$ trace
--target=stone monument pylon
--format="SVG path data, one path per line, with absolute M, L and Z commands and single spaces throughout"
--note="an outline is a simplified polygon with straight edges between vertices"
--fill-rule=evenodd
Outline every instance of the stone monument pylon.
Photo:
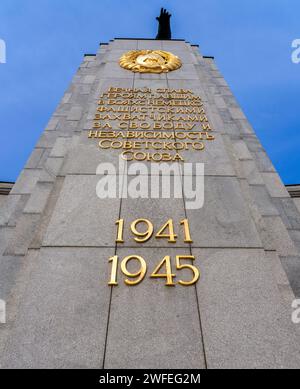
M 114 39 L 108 44 L 101 44 L 96 55 L 86 55 L 63 98 L 49 122 L 0 213 L 0 299 L 6 302 L 6 324 L 0 324 L 0 365 L 5 368 L 300 368 L 300 328 L 291 322 L 292 302 L 295 298 L 285 271 L 289 274 L 290 264 L 299 261 L 299 244 L 300 216 L 261 144 L 212 58 L 203 56 L 197 46 L 177 39 Z M 126 197 L 121 195 L 124 183 L 138 177 L 133 163 L 143 163 L 147 171 L 142 172 L 148 183 L 158 177 L 175 179 L 183 196 L 165 198 L 149 196 Z M 204 204 L 193 209 L 185 191 L 185 184 L 190 177 L 204 181 Z M 112 198 L 99 198 L 100 181 L 119 188 Z M 173 173 L 155 172 L 149 168 L 160 163 L 170 166 L 175 163 Z M 185 171 L 186 165 L 204 164 L 204 170 Z M 159 186 L 159 179 L 150 184 Z

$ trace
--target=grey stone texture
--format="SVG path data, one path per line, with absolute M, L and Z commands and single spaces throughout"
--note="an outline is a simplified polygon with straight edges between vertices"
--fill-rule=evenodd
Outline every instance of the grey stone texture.
M 281 258 L 281 262 L 286 272 L 291 284 L 291 286 L 297 298 L 300 298 L 300 256 L 282 256 Z
M 262 244 L 254 223 L 250 216 L 247 204 L 242 195 L 238 180 L 233 177 L 205 177 L 205 202 L 202 209 L 194 210 L 187 210 L 187 216 L 190 221 L 192 231 L 194 231 L 193 244 L 194 247 L 255 247 L 255 248 L 262 247 Z
M 175 199 L 163 198 L 127 198 L 122 200 L 120 212 L 120 218 L 126 220 L 126 227 L 124 233 L 124 240 L 128 246 L 136 247 L 141 246 L 145 248 L 150 247 L 185 247 L 184 238 L 180 224 L 181 221 L 186 218 L 185 207 L 184 202 L 182 198 Z M 154 226 L 154 235 L 150 240 L 143 244 L 137 243 L 134 239 L 135 236 L 130 232 L 130 224 L 139 219 L 148 219 Z M 155 236 L 171 217 L 174 221 L 174 227 L 177 236 L 176 243 L 169 244 L 168 239 L 157 239 Z M 144 176 L 144 179 L 148 181 L 148 186 L 151 190 L 159 192 L 159 177 L 153 181 L 153 177 Z M 175 180 L 182 186 L 181 178 L 176 175 Z M 136 185 L 130 180 L 133 177 L 128 177 L 129 185 Z M 146 226 L 144 225 L 139 226 L 141 231 L 145 231 Z
M 106 262 L 109 257 L 113 255 L 113 250 L 107 249 L 101 251 L 94 249 L 64 249 L 43 249 L 31 265 L 31 281 L 20 301 L 21 307 L 16 321 L 2 356 L 1 363 L 1 368 L 69 368 L 73 369 L 100 368 L 103 362 L 106 332 L 110 295 L 110 290 L 107 286 L 107 269 Z
M 73 247 L 102 247 L 107 246 L 114 247 L 116 238 L 116 234 L 115 221 L 119 219 L 120 205 L 120 199 L 98 199 L 96 192 L 96 186 L 103 176 L 75 175 L 66 176 L 60 195 L 53 213 L 43 242 L 43 246 Z
M 299 368 L 300 331 L 291 321 L 291 303 L 300 293 L 299 279 L 300 259 L 300 204 L 289 196 L 266 153 L 213 60 L 202 56 L 198 49 L 183 41 L 170 41 L 115 39 L 107 45 L 100 45 L 96 56 L 86 56 L 39 140 L 11 193 L 0 205 L 0 298 L 7 302 L 7 325 L 0 324 L 0 368 L 196 368 Z M 205 190 L 204 207 L 190 210 L 188 196 L 176 199 L 119 198 L 99 199 L 95 190 L 101 180 L 134 179 L 134 173 L 96 174 L 99 163 L 111 163 L 118 168 L 120 151 L 99 150 L 96 139 L 88 139 L 99 97 L 111 86 L 125 88 L 151 88 L 190 89 L 201 97 L 216 140 L 207 142 L 205 151 L 184 153 L 187 162 L 201 162 L 205 164 L 204 178 Z M 168 74 L 135 74 L 120 67 L 117 61 L 124 52 L 137 49 L 157 49 L 170 51 L 182 58 L 183 68 Z M 180 279 L 174 263 L 175 255 L 195 255 L 195 263 L 202 275 L 196 286 L 166 288 L 163 279 L 149 279 L 152 270 L 167 255 L 171 256 L 173 270 Z M 117 254 L 121 261 L 126 255 L 142 255 L 147 262 L 148 272 L 144 281 L 136 287 L 125 286 L 123 275 L 118 271 L 118 287 L 108 287 L 110 271 L 109 258 Z M 157 230 L 172 217 L 178 236 L 176 244 L 153 238 L 143 245 L 136 243 L 129 229 L 130 223 L 139 218 L 149 219 Z M 193 243 L 184 243 L 179 222 L 189 218 Z M 124 244 L 116 244 L 116 220 L 125 219 Z M 173 174 L 180 192 L 190 172 L 185 177 L 182 164 L 180 171 Z
M 300 198 L 295 198 L 294 201 L 299 212 L 300 214 Z
M 181 286 L 168 288 L 164 286 L 165 279 L 159 279 L 155 280 L 149 279 L 150 274 L 165 255 L 170 255 L 174 264 L 175 255 L 190 255 L 189 250 L 160 248 L 150 249 L 135 249 L 135 254 L 143 256 L 147 262 L 149 275 L 141 284 L 135 287 L 126 286 L 122 278 L 119 279 L 120 287 L 113 289 L 107 344 L 107 349 L 105 361 L 105 368 L 171 369 L 176 368 L 189 368 L 201 369 L 205 368 L 199 321 L 197 301 L 194 287 L 189 288 Z M 117 254 L 122 258 L 132 254 L 132 249 L 117 249 Z
M 300 361 L 297 349 L 299 342 L 299 334 L 290 319 L 289 306 L 285 304 L 273 279 L 268 258 L 266 258 L 263 250 L 205 250 L 197 249 L 192 251 L 201 262 L 202 276 L 202 282 L 197 283 L 197 288 L 208 368 L 241 368 L 298 368 Z
M 2 300 L 7 301 L 10 295 L 11 291 L 14 287 L 17 279 L 17 275 L 22 265 L 24 258 L 20 256 L 2 256 L 0 263 L 0 295 Z
M 0 207 L 2 207 L 2 206 L 6 201 L 6 196 L 0 195 Z
M 205 175 L 211 176 L 234 176 L 235 174 L 229 157 L 226 151 L 223 140 L 221 135 L 217 134 L 215 140 L 204 140 L 205 149 L 200 151 L 194 150 L 192 149 L 180 152 L 184 159 L 184 162 L 189 163 L 201 163 L 205 164 Z

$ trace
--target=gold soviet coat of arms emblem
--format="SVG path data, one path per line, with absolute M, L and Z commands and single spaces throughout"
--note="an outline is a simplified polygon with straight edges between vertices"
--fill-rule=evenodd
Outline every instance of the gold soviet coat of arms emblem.
M 130 51 L 124 54 L 120 59 L 120 66 L 126 69 L 134 72 L 145 73 L 165 73 L 179 69 L 182 65 L 180 58 L 176 56 L 169 52 L 158 50 L 139 50 L 137 51 Z

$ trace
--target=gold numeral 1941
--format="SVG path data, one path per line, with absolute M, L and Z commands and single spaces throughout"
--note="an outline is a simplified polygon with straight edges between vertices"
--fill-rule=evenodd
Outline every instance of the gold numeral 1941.
M 154 226 L 152 222 L 146 219 L 138 219 L 131 223 L 130 230 L 134 237 L 134 240 L 138 243 L 145 243 L 153 237 L 154 233 Z M 175 232 L 174 221 L 170 218 L 158 231 L 155 235 L 155 239 L 167 239 L 169 243 L 176 243 L 178 236 Z M 190 228 L 188 219 L 185 219 L 180 222 L 180 226 L 183 226 L 184 239 L 184 243 L 193 243 L 191 236 Z M 125 223 L 124 219 L 121 219 L 116 222 L 117 227 L 117 237 L 116 242 L 121 244 L 124 243 L 124 229 Z

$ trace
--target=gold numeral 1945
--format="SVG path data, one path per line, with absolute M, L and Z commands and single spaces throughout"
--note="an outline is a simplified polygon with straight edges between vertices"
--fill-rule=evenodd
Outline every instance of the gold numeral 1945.
M 147 273 L 147 263 L 141 256 L 135 255 L 125 257 L 121 263 L 121 272 L 128 278 L 125 278 L 124 283 L 129 286 L 134 286 L 140 284 L 144 279 Z M 165 278 L 165 285 L 171 287 L 176 286 L 174 280 L 177 276 L 172 271 L 171 256 L 166 256 L 156 267 L 150 277 L 153 278 Z M 188 263 L 182 263 L 183 260 L 195 261 L 195 256 L 179 255 L 176 258 L 176 269 L 180 271 L 185 269 L 192 273 L 192 278 L 188 281 L 179 280 L 177 283 L 184 286 L 190 286 L 196 284 L 200 277 L 200 273 L 197 267 Z M 118 284 L 117 277 L 119 265 L 119 259 L 117 255 L 108 260 L 112 264 L 111 269 L 111 275 L 109 283 L 110 286 L 117 286 Z M 133 273 L 128 270 L 128 263 L 131 261 L 136 261 L 139 265 L 139 269 Z

